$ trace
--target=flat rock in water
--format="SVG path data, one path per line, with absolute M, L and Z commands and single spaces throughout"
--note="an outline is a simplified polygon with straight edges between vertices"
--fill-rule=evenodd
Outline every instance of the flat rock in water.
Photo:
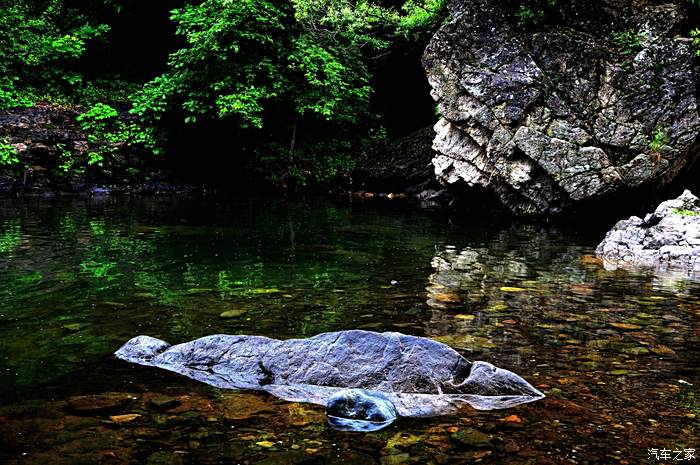
M 94 413 L 117 410 L 128 405 L 134 400 L 132 396 L 122 393 L 103 393 L 105 394 L 77 396 L 71 397 L 67 400 L 68 407 L 73 411 L 85 413 Z
M 596 253 L 603 261 L 605 267 L 611 269 L 622 267 L 650 267 L 660 271 L 680 272 L 694 279 L 700 279 L 700 199 L 687 190 L 680 197 L 661 203 L 654 212 L 646 215 L 644 219 L 634 216 L 626 220 L 620 221 L 608 232 L 596 249 Z
M 321 334 L 307 339 L 278 340 L 260 336 L 214 335 L 172 346 L 165 342 L 148 336 L 139 336 L 130 340 L 116 352 L 116 357 L 130 362 L 167 369 L 220 388 L 263 390 L 288 401 L 307 402 L 328 406 L 330 398 L 337 401 L 339 395 L 358 395 L 353 389 L 361 389 L 368 395 L 392 403 L 399 415 L 417 417 L 451 413 L 467 405 L 484 410 L 510 407 L 543 398 L 543 394 L 516 374 L 484 362 L 467 360 L 447 345 L 429 339 L 392 332 L 381 333 L 357 330 Z M 340 403 L 351 407 L 352 402 Z

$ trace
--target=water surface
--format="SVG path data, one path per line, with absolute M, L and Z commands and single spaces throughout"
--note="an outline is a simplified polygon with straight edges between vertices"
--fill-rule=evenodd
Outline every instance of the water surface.
M 700 449 L 700 284 L 638 271 L 605 271 L 591 253 L 603 232 L 466 219 L 455 225 L 443 214 L 400 203 L 356 203 L 314 199 L 250 198 L 112 198 L 0 201 L 0 463 L 41 463 L 170 464 L 193 463 L 299 464 L 592 463 L 650 463 L 648 449 Z M 426 336 L 451 345 L 471 360 L 484 360 L 518 373 L 547 394 L 546 400 L 502 411 L 480 412 L 469 410 L 441 418 L 402 420 L 376 433 L 343 433 L 328 428 L 321 407 L 284 402 L 265 394 L 218 390 L 160 370 L 126 364 L 111 355 L 125 340 L 142 333 L 176 343 L 215 333 L 267 335 L 274 338 L 307 337 L 323 332 L 355 328 Z

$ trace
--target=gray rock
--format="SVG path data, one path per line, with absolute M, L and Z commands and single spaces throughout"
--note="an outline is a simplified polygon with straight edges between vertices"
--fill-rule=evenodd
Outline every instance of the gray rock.
M 596 253 L 608 268 L 644 266 L 653 268 L 659 271 L 678 271 L 686 274 L 690 277 L 700 278 L 700 200 L 687 190 L 676 199 L 666 201 L 660 204 L 653 213 L 648 214 L 642 219 L 634 216 L 619 222 L 607 233 L 605 238 L 596 249 Z
M 356 398 L 358 393 L 347 389 L 361 389 L 368 406 L 381 398 L 391 403 L 399 415 L 415 417 L 439 415 L 454 412 L 467 405 L 484 410 L 510 407 L 543 398 L 543 394 L 516 374 L 481 361 L 470 362 L 448 346 L 428 339 L 391 332 L 383 333 L 351 330 L 322 334 L 306 339 L 278 340 L 260 336 L 212 335 L 186 343 L 172 346 L 163 341 L 147 336 L 134 337 L 115 352 L 118 358 L 135 363 L 163 368 L 220 388 L 263 390 L 288 401 L 309 402 L 332 407 L 337 400 Z M 365 412 L 376 412 L 368 407 Z
M 525 215 L 550 215 L 559 213 L 581 201 L 627 191 L 640 186 L 659 188 L 672 180 L 698 157 L 700 142 L 700 118 L 698 114 L 698 87 L 690 41 L 678 38 L 685 15 L 683 2 L 675 1 L 659 5 L 649 0 L 622 3 L 612 0 L 560 2 L 561 21 L 531 33 L 516 25 L 508 3 L 485 0 L 451 1 L 450 17 L 432 39 L 424 54 L 423 63 L 442 117 L 435 127 L 433 166 L 438 179 L 444 184 L 488 187 L 513 213 Z M 640 38 L 639 49 L 628 55 L 612 39 L 615 32 L 631 31 Z M 652 149 L 650 140 L 656 131 L 666 134 L 666 142 Z

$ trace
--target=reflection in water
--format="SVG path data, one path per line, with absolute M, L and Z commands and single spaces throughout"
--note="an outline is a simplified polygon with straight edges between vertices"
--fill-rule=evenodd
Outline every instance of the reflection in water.
M 700 443 L 700 327 L 700 287 L 697 283 L 669 282 L 644 271 L 607 271 L 591 254 L 602 233 L 583 238 L 580 233 L 529 225 L 452 227 L 441 215 L 384 204 L 338 205 L 330 202 L 241 199 L 104 198 L 45 201 L 0 201 L 0 461 L 7 463 L 382 463 L 645 463 L 648 448 L 695 449 Z M 268 395 L 220 391 L 178 377 L 118 362 L 109 355 L 135 334 L 148 334 L 177 343 L 216 333 L 268 335 L 278 338 L 307 337 L 324 332 L 355 328 L 423 335 L 451 345 L 471 360 L 484 360 L 520 374 L 548 396 L 544 400 L 499 413 L 470 411 L 438 419 L 400 420 L 382 431 L 362 435 L 332 431 L 325 424 L 323 409 L 279 401 Z

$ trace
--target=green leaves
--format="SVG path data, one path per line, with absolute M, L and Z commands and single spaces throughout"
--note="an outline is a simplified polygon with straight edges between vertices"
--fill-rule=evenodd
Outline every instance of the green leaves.
M 518 6 L 518 8 L 515 14 L 518 26 L 522 28 L 527 28 L 539 25 L 541 23 L 551 14 L 553 9 L 557 4 L 557 0 L 523 0 Z
M 644 35 L 634 30 L 627 30 L 629 31 L 618 32 L 614 32 L 612 36 L 614 43 L 620 48 L 623 55 L 630 57 L 634 56 L 642 50 L 643 48 Z
M 279 61 L 284 52 L 282 32 L 288 14 L 269 1 L 207 0 L 197 5 L 188 5 L 172 12 L 172 18 L 177 24 L 177 33 L 185 38 L 186 45 L 170 55 L 168 71 L 147 84 L 135 97 L 132 112 L 151 122 L 158 121 L 166 112 L 181 111 L 185 122 L 192 123 L 203 119 L 235 117 L 242 128 L 262 128 L 265 103 L 277 96 L 275 89 L 285 85 Z M 282 39 L 278 44 L 276 38 Z
M 103 38 L 109 30 L 108 25 L 92 25 L 74 11 L 67 8 L 62 0 L 53 0 L 46 2 L 34 2 L 27 0 L 0 1 L 0 30 L 4 31 L 0 39 L 0 108 L 9 108 L 17 106 L 28 106 L 36 95 L 46 94 L 48 89 L 54 92 L 72 93 L 72 87 L 82 82 L 82 75 L 71 68 L 71 64 L 83 55 L 89 42 Z
M 7 139 L 8 138 L 0 138 L 0 167 L 13 166 L 19 164 L 18 152 L 15 146 L 11 145 Z

